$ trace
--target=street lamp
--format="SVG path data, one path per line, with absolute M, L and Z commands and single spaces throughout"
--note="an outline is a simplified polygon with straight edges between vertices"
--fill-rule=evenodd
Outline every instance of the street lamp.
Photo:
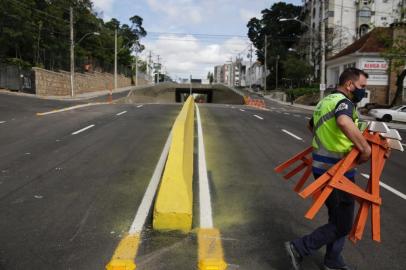
M 319 86 L 320 92 L 320 101 L 324 96 L 324 92 L 326 88 L 325 80 L 325 46 L 326 48 L 325 39 L 325 25 L 324 16 L 322 19 L 321 29 L 319 32 L 321 39 L 321 58 L 320 79 L 320 88 Z M 295 17 L 296 18 L 281 18 L 278 20 L 282 22 L 285 21 L 296 21 L 304 25 L 311 31 L 312 31 L 312 27 L 311 26 Z M 322 9 L 324 12 L 324 1 L 322 1 Z M 311 47 L 310 45 L 310 49 L 311 51 Z
M 73 98 L 75 94 L 74 87 L 74 72 L 75 74 L 74 68 L 75 70 L 74 52 L 75 46 L 79 44 L 83 39 L 90 35 L 94 35 L 98 36 L 101 34 L 98 32 L 91 32 L 87 33 L 84 35 L 75 43 L 73 37 L 73 28 L 71 28 L 71 52 L 70 59 L 71 57 L 70 74 L 71 91 L 71 95 Z

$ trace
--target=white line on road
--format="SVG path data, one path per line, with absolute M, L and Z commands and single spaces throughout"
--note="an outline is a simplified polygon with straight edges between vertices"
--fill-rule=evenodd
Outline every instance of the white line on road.
M 257 119 L 263 120 L 263 118 L 257 115 L 254 115 L 254 117 L 259 118 Z
M 122 111 L 122 112 L 115 114 L 118 116 L 122 115 L 123 114 L 127 113 L 127 111 Z
M 300 115 L 296 114 L 292 115 L 295 117 L 300 117 Z
M 79 130 L 72 133 L 72 135 L 75 135 L 87 130 L 95 126 L 94 124 L 92 125 L 90 125 L 84 128 Z
M 2 124 L 6 122 L 7 121 L 0 121 L 0 124 Z
M 406 146 L 406 144 L 404 144 L 402 143 L 403 146 Z
M 142 200 L 132 224 L 129 231 L 129 234 L 134 234 L 141 233 L 143 227 L 150 210 L 158 186 L 160 181 L 166 160 L 169 152 L 170 144 L 172 140 L 172 131 L 168 137 L 164 147 L 149 184 L 145 192 Z
M 385 189 L 391 192 L 405 200 L 406 200 L 406 195 L 399 191 L 380 181 L 380 186 L 381 186 Z M 362 173 L 361 174 L 361 175 L 368 179 L 370 175 Z
M 285 112 L 284 114 L 286 115 L 290 115 L 290 113 Z
M 304 140 L 300 137 L 284 129 L 282 129 L 282 133 L 283 132 L 295 138 L 295 139 L 303 141 Z
M 143 107 L 143 105 L 138 105 L 137 108 L 139 108 Z
M 196 112 L 198 128 L 198 150 L 199 172 L 199 187 L 200 223 L 200 228 L 213 228 L 213 226 L 211 200 L 207 170 L 204 144 L 202 127 L 199 109 L 196 104 Z
M 245 110 L 244 109 L 240 109 L 240 111 L 244 112 Z
M 305 118 L 309 120 L 312 118 L 306 116 Z

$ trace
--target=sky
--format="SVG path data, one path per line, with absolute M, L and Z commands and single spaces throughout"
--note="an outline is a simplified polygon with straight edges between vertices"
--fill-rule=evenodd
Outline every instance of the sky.
M 145 60 L 151 51 L 153 62 L 158 61 L 158 54 L 165 72 L 174 79 L 191 77 L 204 79 L 209 71 L 213 72 L 214 66 L 223 64 L 239 56 L 247 60 L 250 44 L 247 35 L 247 24 L 251 17 L 261 18 L 261 10 L 271 7 L 277 1 L 272 0 L 161 0 L 93 0 L 95 9 L 105 21 L 116 18 L 122 23 L 130 24 L 128 19 L 132 16 L 137 15 L 143 18 L 143 26 L 149 34 L 140 41 L 147 47 L 140 56 Z M 285 2 L 301 6 L 302 0 L 289 0 Z M 252 60 L 255 61 L 255 53 Z

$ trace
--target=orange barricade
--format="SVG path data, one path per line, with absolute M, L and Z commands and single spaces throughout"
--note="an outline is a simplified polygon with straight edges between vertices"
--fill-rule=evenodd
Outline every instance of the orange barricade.
M 266 108 L 265 101 L 261 99 L 255 99 L 250 97 L 246 97 L 245 95 L 244 100 L 244 104 L 250 106 L 254 107 L 259 108 L 265 109 Z
M 312 158 L 307 156 L 312 153 L 312 146 L 306 149 L 275 168 L 276 173 L 281 173 L 298 161 L 302 162 L 283 177 L 289 179 L 305 168 L 305 172 L 296 185 L 294 190 L 303 198 L 307 198 L 313 195 L 314 201 L 305 215 L 306 218 L 313 219 L 334 189 L 340 190 L 352 195 L 360 205 L 359 209 L 354 222 L 352 230 L 349 235 L 349 239 L 354 242 L 361 240 L 368 216 L 369 209 L 371 209 L 372 217 L 371 216 L 372 239 L 380 243 L 380 206 L 382 202 L 379 190 L 379 183 L 381 174 L 386 160 L 389 156 L 389 142 L 392 140 L 385 138 L 380 132 L 372 132 L 368 129 L 363 132 L 363 136 L 371 146 L 372 152 L 370 166 L 370 174 L 366 188 L 364 190 L 347 178 L 344 174 L 355 167 L 360 153 L 355 147 L 341 160 L 333 166 L 325 173 L 301 191 L 300 191 L 311 174 Z M 397 149 L 403 151 L 403 149 Z

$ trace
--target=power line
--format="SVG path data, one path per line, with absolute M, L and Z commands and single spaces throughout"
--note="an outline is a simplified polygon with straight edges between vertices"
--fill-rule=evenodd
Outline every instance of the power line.
M 16 0 L 8 0 L 11 1 L 13 3 L 18 4 L 22 7 L 26 9 L 26 10 L 35 11 L 42 14 L 50 17 L 51 18 L 58 20 L 67 24 L 69 24 L 69 21 L 67 21 L 58 17 L 52 15 L 46 12 L 40 10 L 33 7 L 31 7 L 23 3 Z

